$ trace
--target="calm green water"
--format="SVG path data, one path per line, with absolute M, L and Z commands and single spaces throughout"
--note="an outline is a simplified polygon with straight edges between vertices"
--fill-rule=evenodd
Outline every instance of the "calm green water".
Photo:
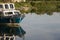
M 22 22 L 20 24 L 25 31 L 26 31 L 25 40 L 60 40 L 60 13 L 58 12 L 53 12 L 53 15 L 47 15 L 46 13 L 42 15 L 38 15 L 34 13 L 30 14 L 32 13 L 26 14 L 26 16 Z M 15 38 L 18 40 L 23 40 L 20 38 Z

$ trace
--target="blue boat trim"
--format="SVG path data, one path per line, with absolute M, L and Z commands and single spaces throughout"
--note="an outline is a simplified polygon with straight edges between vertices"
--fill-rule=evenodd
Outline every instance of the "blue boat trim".
M 7 17 L 0 17 L 0 23 L 10 23 L 11 20 L 11 23 L 20 23 L 23 19 L 25 16 L 23 15 L 24 16 L 19 16 Z

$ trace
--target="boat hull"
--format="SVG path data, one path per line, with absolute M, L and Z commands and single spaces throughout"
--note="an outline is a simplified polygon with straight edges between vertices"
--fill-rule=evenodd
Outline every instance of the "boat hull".
M 10 16 L 6 17 L 0 17 L 0 33 L 3 34 L 8 34 L 15 35 L 20 37 L 24 35 L 26 33 L 21 27 L 19 24 L 23 19 L 25 17 L 17 16 L 13 16 L 9 17 Z
M 20 16 L 10 16 L 4 17 L 0 17 L 0 23 L 19 23 L 23 20 L 24 16 L 24 15 Z

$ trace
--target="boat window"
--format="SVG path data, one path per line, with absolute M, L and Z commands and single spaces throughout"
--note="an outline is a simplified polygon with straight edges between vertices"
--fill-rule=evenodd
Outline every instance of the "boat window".
M 20 15 L 20 13 L 18 12 L 13 12 L 17 15 Z
M 5 8 L 8 9 L 9 8 L 7 4 L 5 4 Z
M 0 16 L 4 15 L 3 14 L 3 12 L 0 12 Z
M 22 15 L 18 12 L 14 12 L 15 14 L 20 16 Z
M 10 4 L 10 8 L 13 8 L 13 4 Z
M 5 14 L 14 14 L 11 12 L 5 12 Z
M 15 14 L 19 14 L 19 12 L 14 12 Z
M 0 8 L 3 8 L 3 5 L 0 5 Z

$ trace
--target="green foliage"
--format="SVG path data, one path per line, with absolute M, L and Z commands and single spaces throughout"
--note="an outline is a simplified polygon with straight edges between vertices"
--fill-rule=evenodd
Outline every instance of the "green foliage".
M 15 7 L 17 8 L 20 8 L 20 3 L 15 3 Z
M 25 0 L 28 1 L 60 1 L 60 0 Z
M 0 0 L 0 2 L 3 2 L 5 0 Z
M 16 9 L 19 9 L 22 13 L 26 12 L 24 13 L 30 12 L 31 8 L 31 4 L 27 2 L 24 2 L 18 3 L 16 1 L 15 5 Z M 27 8 L 29 8 L 27 11 L 25 10 L 27 6 Z M 24 9 L 24 7 L 25 7 L 25 8 Z
M 24 10 L 19 10 L 23 13 L 26 12 L 24 13 L 31 12 L 35 13 L 39 15 L 40 14 L 41 15 L 47 13 L 47 15 L 52 15 L 53 13 L 51 12 L 60 12 L 60 1 L 42 1 L 40 2 L 27 2 L 19 3 L 15 3 L 16 8 L 25 7 L 27 5 L 29 8 L 30 6 L 30 9 L 26 11 L 23 9 Z
M 48 14 L 46 15 L 52 15 L 52 12 L 58 12 L 56 11 L 60 12 L 60 1 L 43 1 L 39 2 L 31 2 L 32 7 L 32 11 L 30 12 L 35 12 L 37 14 L 41 14 L 39 15 L 46 13 Z

